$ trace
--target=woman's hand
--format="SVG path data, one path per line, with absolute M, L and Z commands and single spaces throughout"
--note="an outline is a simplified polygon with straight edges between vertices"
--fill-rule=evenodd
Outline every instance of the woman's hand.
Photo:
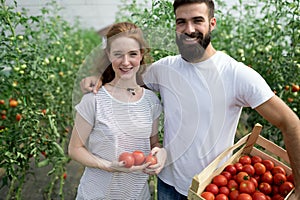
M 163 148 L 155 147 L 151 150 L 151 154 L 155 156 L 156 156 L 157 160 L 157 164 L 152 165 L 148 167 L 144 170 L 144 172 L 151 175 L 158 174 L 160 173 L 164 166 L 166 161 L 167 155 L 167 153 L 165 149 Z

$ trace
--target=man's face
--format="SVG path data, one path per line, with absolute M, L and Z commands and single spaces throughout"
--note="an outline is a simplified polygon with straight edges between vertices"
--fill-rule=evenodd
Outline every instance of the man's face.
M 177 8 L 176 13 L 176 42 L 178 46 L 180 52 L 183 58 L 189 62 L 196 62 L 200 60 L 203 56 L 207 47 L 210 44 L 212 27 L 215 23 L 210 23 L 215 21 L 215 19 L 209 20 L 208 13 L 208 9 L 205 3 L 193 3 L 189 4 L 183 5 Z

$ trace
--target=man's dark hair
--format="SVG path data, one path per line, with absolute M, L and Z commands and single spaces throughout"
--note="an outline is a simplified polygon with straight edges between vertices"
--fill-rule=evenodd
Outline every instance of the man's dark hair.
M 215 10 L 214 1 L 212 0 L 174 0 L 173 6 L 174 12 L 175 13 L 176 13 L 176 9 L 181 6 L 186 4 L 199 3 L 205 3 L 207 6 L 209 10 L 209 18 L 212 19 L 210 18 L 214 17 L 214 8 Z

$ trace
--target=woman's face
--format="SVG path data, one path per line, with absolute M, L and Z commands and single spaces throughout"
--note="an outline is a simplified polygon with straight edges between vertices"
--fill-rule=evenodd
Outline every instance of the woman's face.
M 108 52 L 108 56 L 112 64 L 113 69 L 115 73 L 115 77 L 117 78 L 124 79 L 128 79 L 135 78 L 136 73 L 139 69 L 141 60 L 142 60 L 142 56 L 139 43 L 134 39 L 130 38 L 123 36 L 125 37 L 119 37 L 115 39 L 111 42 L 110 52 Z

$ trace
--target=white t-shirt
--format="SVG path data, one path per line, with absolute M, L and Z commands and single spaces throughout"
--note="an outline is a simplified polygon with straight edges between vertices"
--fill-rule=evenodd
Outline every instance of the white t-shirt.
M 149 67 L 143 78 L 144 82 L 149 88 L 159 92 L 163 101 L 165 122 L 164 123 L 164 146 L 168 153 L 166 165 L 159 176 L 164 182 L 175 187 L 178 192 L 187 196 L 189 187 L 194 176 L 199 173 L 224 150 L 233 144 L 236 130 L 242 109 L 242 107 L 248 107 L 255 108 L 270 99 L 274 94 L 261 76 L 251 68 L 235 60 L 222 52 L 218 51 L 212 57 L 205 61 L 198 63 L 189 63 L 182 59 L 180 55 L 167 57 L 160 60 Z
M 135 102 L 131 102 L 127 103 L 119 101 L 110 95 L 104 87 L 101 87 L 96 96 L 92 93 L 84 95 L 80 103 L 75 107 L 77 111 L 87 122 L 93 126 L 92 131 L 87 142 L 87 149 L 93 154 L 109 161 L 117 161 L 120 154 L 125 151 L 132 152 L 135 150 L 141 150 L 146 154 L 150 154 L 150 137 L 152 133 L 152 125 L 154 120 L 158 118 L 161 113 L 162 108 L 159 100 L 155 93 L 149 90 L 144 89 L 143 95 L 141 99 Z M 128 173 L 116 172 L 112 173 L 100 169 L 94 168 L 86 167 L 79 184 L 77 195 L 77 200 L 121 199 L 150 199 L 147 181 L 149 176 L 144 173 Z

